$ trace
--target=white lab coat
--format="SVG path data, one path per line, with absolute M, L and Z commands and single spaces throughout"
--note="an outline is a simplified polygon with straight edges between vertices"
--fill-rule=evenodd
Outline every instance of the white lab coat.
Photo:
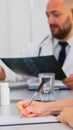
M 50 36 L 42 43 L 40 42 L 43 40 L 40 40 L 36 42 L 32 42 L 32 43 L 33 44 L 29 43 L 29 48 L 28 52 L 30 52 L 30 56 L 38 56 L 39 48 L 41 45 L 42 49 L 40 55 L 41 56 L 49 55 L 53 55 L 53 45 L 54 39 Z M 72 47 L 70 49 L 65 61 L 62 68 L 66 75 L 69 76 L 71 74 L 73 74 L 73 44 Z
M 30 42 L 27 44 L 27 48 L 22 50 L 21 51 L 21 57 L 38 56 L 38 54 L 40 46 L 42 47 L 42 49 L 40 55 L 40 56 L 53 55 L 53 45 L 54 39 L 50 36 L 43 42 L 42 42 L 44 38 L 42 38 L 39 40 L 35 42 L 33 41 L 34 42 Z M 68 75 L 73 74 L 73 44 L 71 49 L 70 47 L 70 50 L 67 56 L 62 68 L 66 75 L 66 76 L 70 76 Z M 17 80 L 21 79 L 20 80 L 24 78 L 22 77 L 18 75 L 17 75 L 9 69 L 8 70 L 8 66 L 7 68 L 0 60 L 0 63 L 4 68 L 6 72 L 7 78 L 5 79 L 10 80 L 16 80 L 19 79 Z

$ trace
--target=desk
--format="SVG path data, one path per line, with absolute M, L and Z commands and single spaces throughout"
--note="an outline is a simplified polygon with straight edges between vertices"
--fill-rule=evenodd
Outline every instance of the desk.
M 37 130 L 38 129 L 45 130 L 46 127 L 46 130 L 56 130 L 54 129 L 59 130 L 73 130 L 73 129 L 68 126 L 65 125 L 60 123 L 49 123 L 47 124 L 43 124 L 29 125 L 22 125 L 10 126 L 0 127 L 0 130 L 26 130 L 24 129 L 29 130 Z M 16 100 L 24 99 L 28 97 L 30 98 L 32 96 L 33 92 L 30 92 L 26 89 L 21 89 L 15 90 L 16 89 L 12 90 L 11 95 L 11 100 L 15 100 L 16 97 L 18 99 Z M 18 115 L 19 114 L 17 109 L 15 105 L 16 104 L 11 103 L 10 105 L 4 106 L 0 106 L 0 115 Z M 55 99 L 59 99 L 57 100 L 62 99 L 73 97 L 73 91 L 71 90 L 72 91 L 67 90 L 65 91 L 55 91 Z M 17 95 L 19 92 L 20 96 L 18 98 Z M 14 98 L 13 96 L 14 94 Z M 24 94 L 21 94 L 22 93 Z
M 27 98 L 30 99 L 34 92 L 35 91 L 28 91 L 27 88 L 23 87 L 25 88 L 21 88 L 21 85 L 20 88 L 15 89 L 11 89 L 10 93 L 10 97 L 11 101 L 14 101 L 12 102 L 20 100 L 27 99 Z M 54 94 L 55 100 L 64 99 L 73 97 L 73 90 L 62 90 L 64 91 L 60 90 L 61 91 L 57 90 L 56 90 Z M 40 97 L 37 97 L 37 101 L 39 98 Z
M 45 130 L 46 127 L 46 130 L 72 130 L 70 127 L 60 123 L 49 123 L 47 124 L 41 124 L 27 125 L 23 125 L 9 126 L 4 126 L 0 127 L 0 130 L 38 130 L 36 129 L 40 130 L 38 129 Z M 18 115 L 19 114 L 17 109 L 15 105 L 16 104 L 12 104 L 5 106 L 1 106 L 0 109 L 0 115 Z

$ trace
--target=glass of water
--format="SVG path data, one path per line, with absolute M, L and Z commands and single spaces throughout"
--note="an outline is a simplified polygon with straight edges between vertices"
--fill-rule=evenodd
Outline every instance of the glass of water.
M 39 76 L 39 82 L 42 83 L 40 82 L 44 81 L 44 83 L 41 88 L 40 93 L 40 100 L 44 102 L 53 101 L 54 99 L 54 88 L 55 74 L 53 73 L 40 73 Z

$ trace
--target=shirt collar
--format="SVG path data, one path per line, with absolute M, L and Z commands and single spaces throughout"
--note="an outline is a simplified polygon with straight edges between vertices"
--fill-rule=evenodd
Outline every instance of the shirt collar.
M 67 41 L 70 47 L 72 47 L 73 45 L 73 36 L 68 40 Z
M 73 45 L 73 36 L 68 40 L 67 41 L 69 46 L 72 47 Z M 60 40 L 59 40 L 55 38 L 54 39 L 53 41 L 54 45 L 54 49 L 57 47 L 58 43 Z

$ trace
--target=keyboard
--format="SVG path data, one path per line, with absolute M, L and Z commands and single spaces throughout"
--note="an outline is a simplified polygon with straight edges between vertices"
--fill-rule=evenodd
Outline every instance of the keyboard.
M 24 81 L 13 81 L 11 82 L 10 80 L 9 85 L 9 87 L 12 89 L 16 88 L 14 89 L 19 88 L 27 87 L 27 83 Z

